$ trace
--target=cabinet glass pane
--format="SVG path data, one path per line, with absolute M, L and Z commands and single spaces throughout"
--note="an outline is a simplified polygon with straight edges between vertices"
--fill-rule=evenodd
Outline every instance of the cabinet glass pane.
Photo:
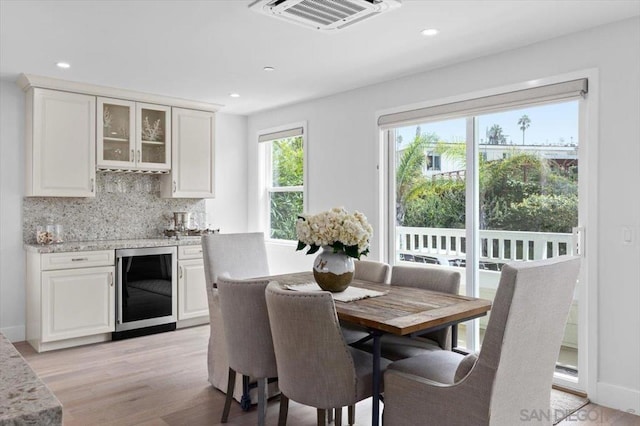
M 147 163 L 165 163 L 166 157 L 166 124 L 167 116 L 165 111 L 159 111 L 143 108 L 141 110 L 142 114 L 141 136 L 142 143 L 141 147 L 142 155 L 141 161 Z
M 131 135 L 129 134 L 130 124 L 130 109 L 128 106 L 109 104 L 105 103 L 103 109 L 103 156 L 104 160 L 115 161 L 131 161 L 130 140 Z

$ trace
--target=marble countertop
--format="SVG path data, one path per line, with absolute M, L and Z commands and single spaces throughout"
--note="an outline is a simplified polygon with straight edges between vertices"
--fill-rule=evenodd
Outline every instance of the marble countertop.
M 23 424 L 46 425 L 62 425 L 62 405 L 50 390 L 35 373 L 13 345 L 0 333 L 0 387 L 0 425 L 16 425 Z
M 172 238 L 131 239 L 129 240 L 103 240 L 87 241 L 67 242 L 59 244 L 40 245 L 36 244 L 24 244 L 25 250 L 33 252 L 42 253 L 74 252 L 103 250 L 111 250 L 127 248 L 159 247 L 170 246 L 195 245 L 201 244 L 201 236 L 186 236 L 188 237 Z

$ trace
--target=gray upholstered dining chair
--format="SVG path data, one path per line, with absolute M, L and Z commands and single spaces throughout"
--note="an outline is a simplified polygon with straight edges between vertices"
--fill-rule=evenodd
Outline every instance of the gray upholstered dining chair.
M 354 275 L 354 279 L 368 281 L 378 283 L 388 283 L 389 277 L 390 267 L 388 264 L 381 262 L 361 260 L 357 260 L 354 262 L 355 268 Z M 349 345 L 368 338 L 371 334 L 365 329 L 356 325 L 341 321 L 341 327 L 344 339 Z
M 391 270 L 390 286 L 399 286 L 412 287 L 452 294 L 458 294 L 460 285 L 461 276 L 459 272 L 451 269 L 435 266 L 414 266 L 394 265 Z M 412 357 L 436 350 L 452 350 L 452 337 L 451 326 L 443 329 L 414 336 L 401 336 L 390 334 L 386 334 L 381 337 L 381 353 L 383 357 L 393 360 L 397 360 Z M 355 345 L 363 350 L 372 351 L 372 341 L 366 341 Z
M 342 407 L 352 405 L 372 395 L 373 365 L 373 358 L 371 354 L 348 346 L 342 337 L 333 299 L 331 293 L 322 291 L 302 292 L 283 289 L 277 282 L 271 282 L 266 288 L 266 299 L 278 371 L 278 384 L 283 396 L 299 403 L 317 408 L 318 412 L 318 425 L 324 424 L 328 410 L 336 409 L 335 424 L 339 426 L 341 422 Z M 280 426 L 286 423 L 286 409 L 281 405 Z M 381 371 L 390 361 L 381 359 Z
M 503 267 L 482 347 L 478 355 L 472 354 L 466 356 L 450 351 L 438 351 L 395 362 L 385 372 L 385 403 L 383 417 L 386 426 L 422 425 L 427 418 L 431 424 L 509 426 L 521 423 L 521 410 L 533 408 L 550 412 L 550 395 L 554 370 L 558 356 L 580 266 L 580 257 L 561 256 L 552 259 L 508 264 Z M 541 423 L 551 424 L 549 420 Z
M 202 236 L 203 256 L 208 299 L 210 323 L 210 335 L 208 349 L 208 374 L 209 382 L 217 389 L 226 392 L 228 381 L 228 361 L 226 343 L 216 284 L 219 275 L 237 279 L 244 279 L 268 276 L 269 270 L 263 233 L 236 233 L 228 234 L 217 233 Z M 242 404 L 243 409 L 248 409 L 252 400 L 255 400 L 257 390 L 254 388 L 249 391 L 250 400 L 241 400 L 250 382 L 250 377 L 244 377 L 237 376 L 233 397 Z M 269 388 L 269 396 L 277 394 L 277 387 L 274 383 Z
M 357 260 L 354 262 L 355 268 L 354 275 L 354 279 L 362 280 L 379 283 L 388 283 L 389 281 L 390 266 L 386 263 L 366 260 Z
M 229 364 L 229 377 L 226 394 L 226 400 L 221 420 L 222 424 L 227 422 L 236 380 L 236 372 L 256 379 L 258 386 L 258 426 L 264 426 L 266 416 L 268 379 L 277 377 L 277 369 L 265 297 L 265 290 L 269 282 L 268 280 L 235 280 L 219 276 L 217 282 L 218 294 Z
M 392 270 L 391 275 L 390 284 L 408 287 L 414 287 L 451 294 L 459 294 L 461 275 L 458 271 L 436 266 L 429 266 L 413 267 L 409 266 L 395 265 Z M 428 339 L 434 342 L 441 348 L 447 350 L 451 350 L 452 346 L 451 335 L 451 326 L 441 330 L 421 335 L 422 338 Z

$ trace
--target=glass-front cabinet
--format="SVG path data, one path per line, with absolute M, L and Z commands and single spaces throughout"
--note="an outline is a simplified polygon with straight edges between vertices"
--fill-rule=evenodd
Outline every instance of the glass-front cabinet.
M 136 161 L 139 168 L 158 170 L 170 170 L 171 166 L 171 120 L 170 115 L 171 111 L 170 107 L 159 105 L 136 103 L 136 121 L 137 125 L 138 145 L 136 153 Z
M 103 169 L 114 169 L 159 171 L 170 170 L 171 166 L 171 132 L 170 107 L 99 97 L 97 101 L 97 114 L 103 125 L 97 125 L 97 167 Z
M 113 167 L 135 167 L 135 102 L 103 98 L 98 98 L 97 103 L 97 116 L 102 125 L 98 124 L 97 129 L 98 156 L 97 161 L 98 166 Z

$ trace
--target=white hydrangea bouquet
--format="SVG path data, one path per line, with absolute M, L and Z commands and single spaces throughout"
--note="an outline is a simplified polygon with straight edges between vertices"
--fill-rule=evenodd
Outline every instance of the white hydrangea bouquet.
M 365 215 L 357 211 L 350 215 L 344 208 L 339 207 L 313 215 L 305 214 L 299 216 L 296 225 L 296 230 L 298 241 L 297 250 L 303 250 L 308 244 L 310 247 L 306 254 L 312 254 L 318 251 L 321 246 L 330 246 L 334 253 L 342 253 L 357 259 L 369 253 L 369 246 L 373 231 Z

